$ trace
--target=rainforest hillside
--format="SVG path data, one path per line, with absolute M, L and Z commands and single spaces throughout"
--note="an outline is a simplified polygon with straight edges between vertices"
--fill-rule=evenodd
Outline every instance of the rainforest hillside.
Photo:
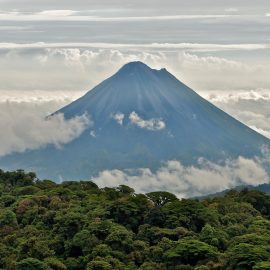
M 127 186 L 121 186 L 114 188 L 100 188 L 90 181 L 55 183 L 49 180 L 38 180 L 35 174 L 22 171 L 6 172 L 0 170 L 0 269 L 17 270 L 123 270 L 157 270 L 176 269 L 180 270 L 235 269 L 270 269 L 270 197 L 265 193 L 245 189 L 241 191 L 229 191 L 222 197 L 199 200 L 191 199 L 178 199 L 172 194 L 163 191 L 144 194 L 136 194 L 133 189 Z

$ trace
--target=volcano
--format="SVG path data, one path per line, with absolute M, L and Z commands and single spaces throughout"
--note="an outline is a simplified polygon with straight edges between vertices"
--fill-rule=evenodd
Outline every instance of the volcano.
M 121 169 L 149 168 L 154 171 L 164 162 L 170 160 L 177 160 L 186 165 L 196 165 L 201 157 L 216 162 L 241 156 L 248 158 L 260 156 L 262 145 L 270 146 L 270 140 L 251 129 L 204 99 L 187 86 L 178 80 L 165 69 L 155 70 L 140 62 L 131 62 L 122 67 L 117 73 L 91 90 L 82 97 L 55 113 L 63 113 L 66 119 L 85 114 L 89 115 L 93 123 L 78 138 L 58 149 L 51 145 L 45 148 L 7 156 L 0 159 L 0 166 L 9 169 L 23 169 L 36 171 L 39 177 L 57 179 L 88 179 L 104 170 Z

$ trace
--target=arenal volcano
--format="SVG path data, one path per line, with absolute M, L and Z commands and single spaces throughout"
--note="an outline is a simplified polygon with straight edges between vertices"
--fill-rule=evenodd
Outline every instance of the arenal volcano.
M 262 145 L 270 146 L 270 140 L 259 134 L 216 107 L 201 97 L 195 92 L 177 79 L 165 69 L 158 70 L 152 69 L 141 62 L 132 62 L 122 67 L 117 73 L 94 88 L 82 97 L 55 113 L 62 112 L 67 119 L 87 113 L 91 118 L 93 125 L 86 129 L 81 136 L 59 149 L 51 145 L 45 148 L 18 154 L 14 154 L 0 159 L 0 166 L 9 169 L 16 169 L 20 168 L 37 171 L 39 177 L 45 177 L 55 179 L 87 179 L 106 169 L 148 168 L 155 170 L 164 162 L 170 160 L 178 160 L 187 165 L 196 165 L 198 159 L 202 157 L 215 162 L 240 156 L 251 158 L 255 156 L 260 156 Z

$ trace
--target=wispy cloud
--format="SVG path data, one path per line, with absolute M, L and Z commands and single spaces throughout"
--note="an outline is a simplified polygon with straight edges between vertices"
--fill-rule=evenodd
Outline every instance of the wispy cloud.
M 35 15 L 39 15 L 43 16 L 43 15 L 47 16 L 51 17 L 49 16 L 58 17 L 65 17 L 73 15 L 77 13 L 77 11 L 71 10 L 45 10 L 37 13 L 33 13 L 28 16 Z M 16 13 L 16 15 L 20 15 L 20 14 Z M 21 16 L 22 15 L 24 14 L 21 14 Z
M 31 27 L 17 26 L 11 25 L 3 26 L 4 25 L 0 26 L 0 31 L 20 31 L 29 30 L 33 30 L 33 28 Z
M 149 16 L 130 16 L 112 17 L 96 16 L 90 15 L 94 12 L 90 12 L 89 16 L 86 11 L 64 10 L 45 10 L 40 12 L 34 12 L 30 13 L 14 11 L 12 12 L 0 12 L 0 20 L 7 21 L 77 21 L 102 22 L 125 21 L 150 21 L 187 20 L 206 19 L 227 18 L 231 16 L 227 14 L 210 14 L 206 15 L 204 14 L 182 15 L 167 15 L 159 16 L 155 15 Z
M 75 42 L 55 43 L 38 42 L 32 43 L 8 43 L 2 42 L 0 45 L 0 49 L 11 49 L 50 48 L 85 48 L 108 49 L 161 49 L 159 50 L 171 49 L 180 50 L 178 49 L 194 50 L 209 51 L 232 50 L 255 50 L 268 49 L 270 48 L 270 44 L 250 44 L 246 43 L 240 44 L 226 44 L 188 43 L 140 43 L 136 44 L 128 43 L 82 43 Z
M 232 7 L 230 8 L 226 8 L 225 11 L 228 12 L 237 12 L 240 10 L 237 8 Z

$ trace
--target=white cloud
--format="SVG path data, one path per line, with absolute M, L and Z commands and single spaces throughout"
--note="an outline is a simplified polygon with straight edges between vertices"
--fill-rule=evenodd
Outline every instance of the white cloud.
M 251 125 L 249 126 L 257 132 L 261 134 L 270 139 L 270 130 L 266 130 L 261 128 L 256 127 L 258 126 L 253 126 Z M 269 118 L 267 123 L 269 123 L 270 119 Z
M 117 113 L 112 116 L 115 121 L 120 125 L 123 125 L 123 121 L 125 117 L 126 116 L 122 113 Z
M 0 90 L 0 104 L 8 102 L 11 103 L 31 103 L 35 105 L 42 105 L 46 104 L 48 109 L 47 114 L 51 113 L 62 107 L 79 98 L 85 94 L 85 91 L 59 91 L 57 90 L 53 91 L 37 90 L 31 91 L 25 90 L 17 90 L 19 91 L 13 90 L 14 91 Z M 48 105 L 51 104 L 51 106 Z
M 123 47 L 118 49 L 74 48 L 42 48 L 45 44 L 41 44 L 40 50 L 34 47 L 28 49 L 22 48 L 3 50 L 0 58 L 1 90 L 80 90 L 80 91 L 89 89 L 117 71 L 123 65 L 128 62 L 138 60 L 142 61 L 154 68 L 160 68 L 165 67 L 181 80 L 196 90 L 213 90 L 270 88 L 270 78 L 268 75 L 270 71 L 268 63 L 262 61 L 259 63 L 228 59 L 224 57 L 214 56 L 201 56 L 200 53 L 184 49 L 158 49 L 151 48 L 133 49 Z M 200 46 L 192 48 L 203 48 L 203 45 Z
M 166 163 L 155 172 L 153 172 L 149 169 L 145 168 L 134 170 L 124 170 L 126 171 L 114 170 L 111 171 L 107 170 L 102 172 L 92 180 L 102 187 L 109 186 L 113 187 L 123 184 L 128 185 L 136 189 L 136 191 L 144 193 L 156 190 L 165 190 L 176 194 L 180 197 L 186 197 L 203 195 L 224 190 L 239 185 L 257 185 L 270 182 L 270 178 L 263 166 L 263 162 L 259 160 L 251 160 L 240 157 L 238 159 L 230 161 L 228 159 L 224 165 L 216 164 L 202 159 L 198 167 L 191 166 L 189 167 L 185 167 L 178 161 L 169 161 Z M 269 156 L 267 161 L 269 165 Z
M 64 10 L 45 10 L 40 12 L 21 12 L 17 11 L 5 12 L 0 12 L 0 20 L 9 21 L 65 21 L 100 22 L 108 22 L 139 21 L 150 21 L 187 20 L 206 19 L 227 18 L 233 15 L 223 14 L 204 14 L 182 15 L 163 15 L 141 16 L 120 16 L 109 17 L 93 15 L 93 11 L 86 11 Z
M 96 138 L 96 132 L 93 130 L 90 131 L 90 136 L 93 136 L 91 137 Z
M 53 16 L 60 17 L 65 16 L 63 17 L 70 16 L 77 13 L 76 11 L 72 10 L 46 10 L 36 13 L 30 15 L 30 16 L 33 15 L 38 15 Z
M 82 133 L 91 123 L 89 116 L 85 114 L 80 116 L 77 116 L 71 119 L 65 120 L 63 114 L 57 114 L 46 119 L 44 114 L 42 114 L 40 108 L 34 103 L 23 103 L 6 102 L 4 103 L 0 103 L 0 131 L 1 129 L 0 138 L 1 143 L 0 146 L 0 156 L 1 156 L 15 152 L 23 152 L 26 150 L 37 149 L 52 143 L 55 147 L 60 147 L 65 144 L 70 142 L 82 134 Z
M 129 116 L 131 123 L 143 129 L 146 129 L 152 131 L 158 131 L 164 129 L 166 126 L 165 122 L 162 119 L 158 118 L 153 118 L 146 120 L 142 119 L 137 113 L 133 111 Z
M 241 89 L 245 89 L 268 88 L 270 85 L 270 79 L 267 75 L 270 70 L 264 62 L 251 64 L 245 61 L 238 61 L 216 56 L 200 56 L 193 52 L 184 52 L 179 53 L 178 60 L 182 73 L 182 77 L 194 87 L 192 88 L 203 90 L 210 90 L 217 91 L 215 90 Z
M 240 90 L 234 91 L 230 90 L 222 91 L 217 90 L 215 91 L 204 91 L 200 92 L 201 95 L 212 102 L 219 103 L 224 103 L 228 104 L 232 102 L 240 102 L 241 100 L 250 101 L 258 101 L 262 100 L 266 102 L 270 100 L 270 89 L 253 89 L 251 90 Z
M 235 91 L 228 91 L 202 92 L 201 93 L 204 97 L 217 106 L 258 132 L 270 139 L 270 112 L 269 108 L 270 96 L 270 89 L 257 89 L 248 91 L 247 90 Z
M 186 50 L 216 51 L 225 50 L 252 50 L 269 49 L 270 45 L 266 43 L 264 44 L 260 43 L 252 44 L 247 43 L 239 44 L 225 44 L 203 43 L 139 43 L 135 44 L 129 43 L 92 43 L 84 42 L 86 43 L 74 42 L 67 42 L 63 43 L 59 42 L 54 42 L 46 43 L 48 42 L 25 43 L 16 43 L 0 42 L 0 49 L 13 49 L 42 48 L 85 48 L 108 49 L 135 49 L 139 50 L 144 49 L 172 49 L 177 50 L 181 49 Z

